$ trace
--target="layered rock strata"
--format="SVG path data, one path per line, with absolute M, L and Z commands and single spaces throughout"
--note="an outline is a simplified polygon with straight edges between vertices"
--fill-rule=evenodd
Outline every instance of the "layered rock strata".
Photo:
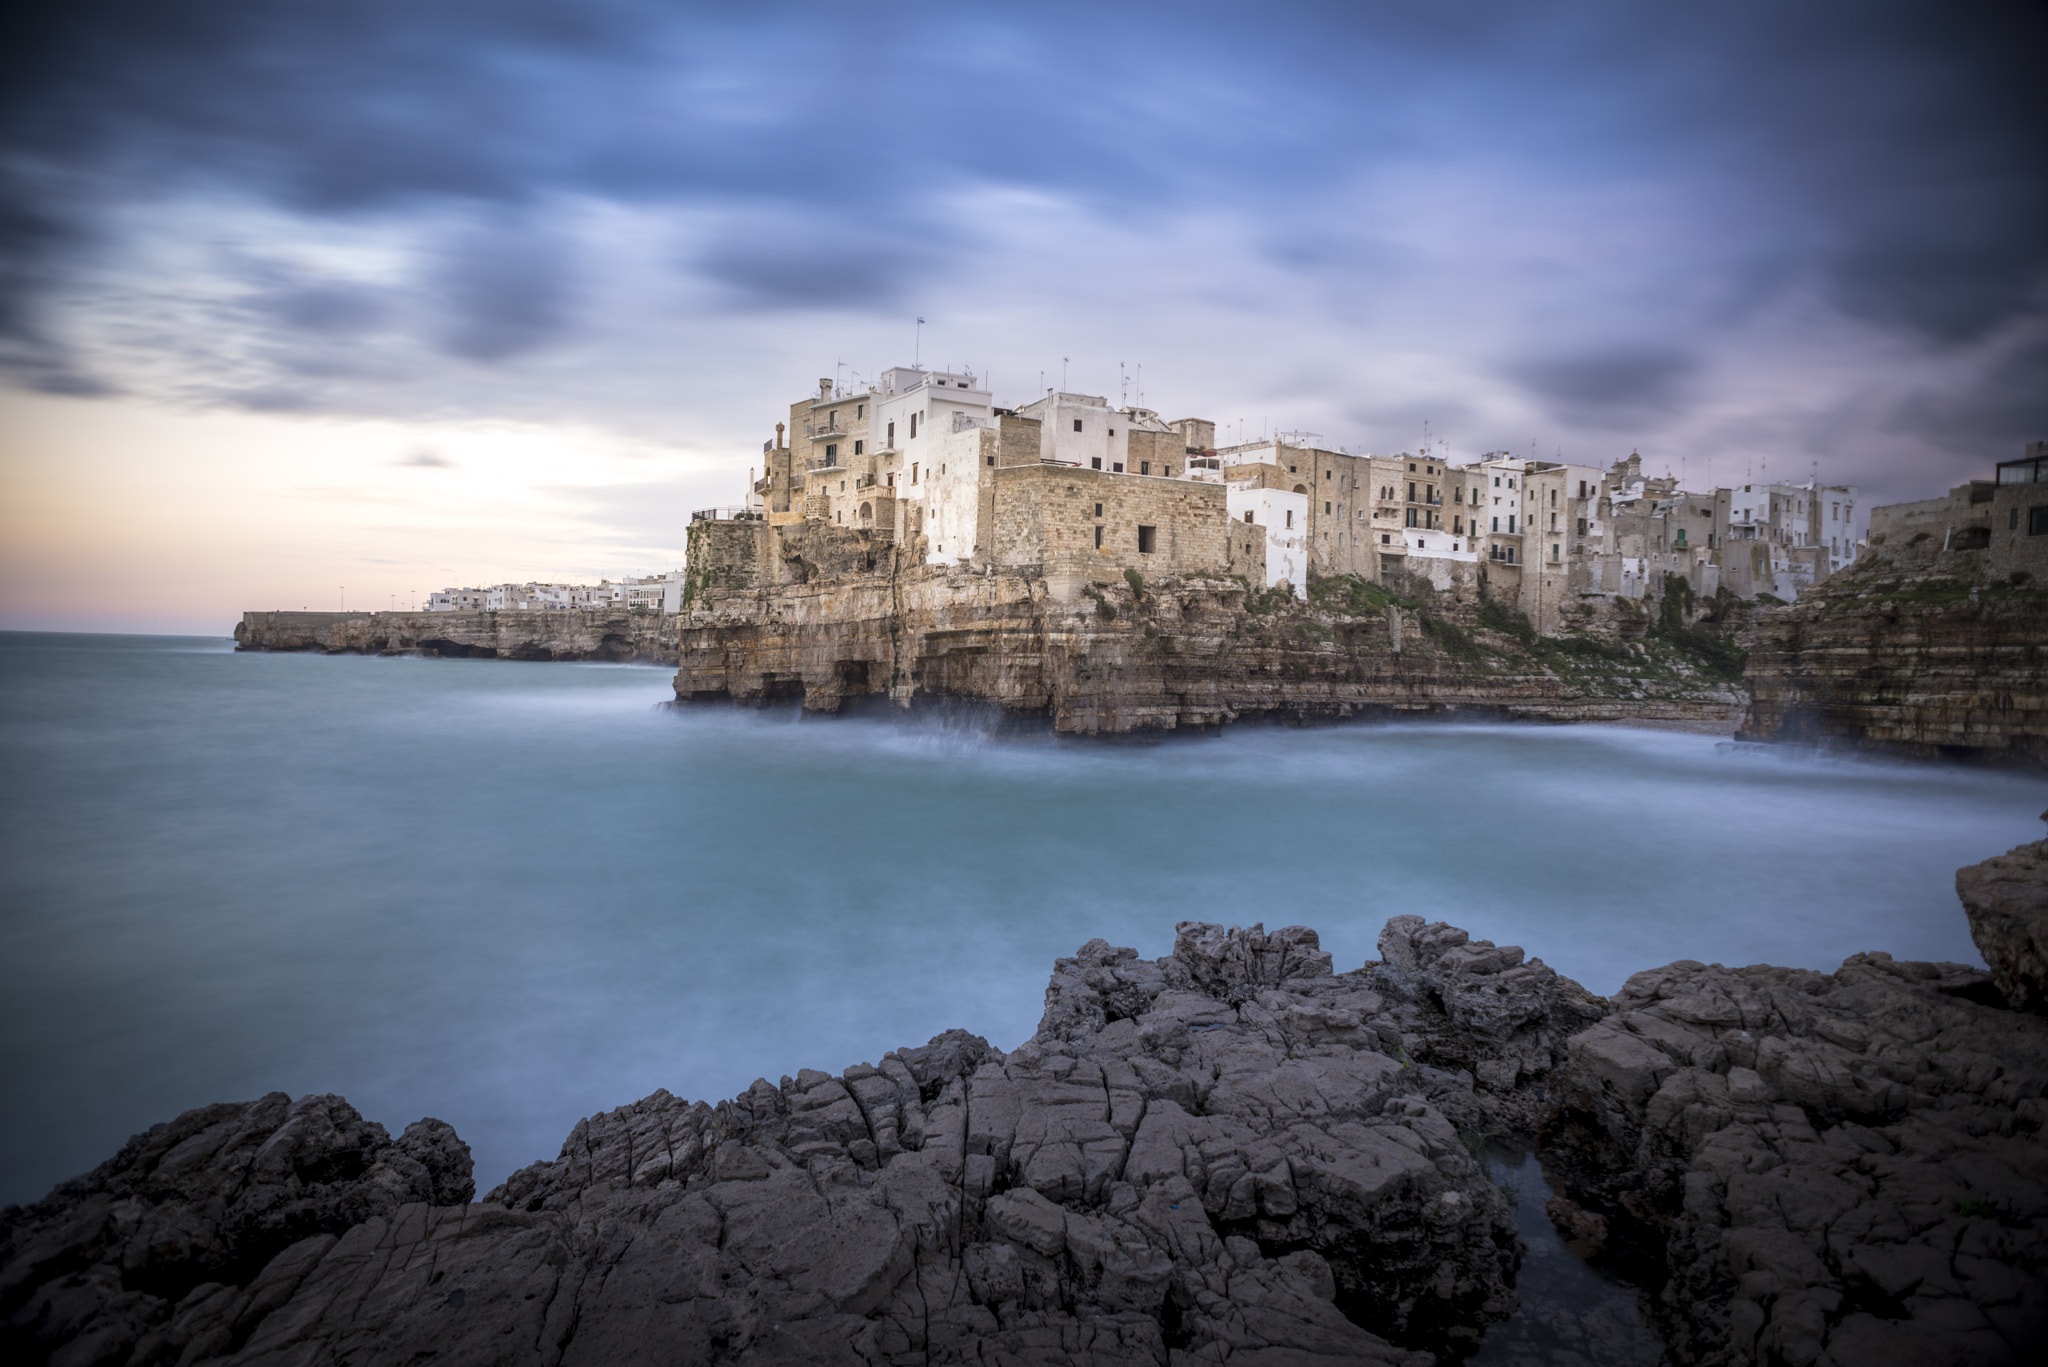
M 1857 564 L 1831 577 L 1792 605 L 1756 614 L 1744 681 L 1750 700 L 1740 728 L 1742 738 L 1915 756 L 1977 759 L 2048 768 L 2048 588 L 2021 572 L 1998 580 L 1989 576 L 1984 550 L 1943 550 L 1941 537 L 1919 533 L 1891 545 L 1881 533 Z
M 438 1121 L 420 1121 L 395 1142 L 332 1096 L 202 1108 L 138 1137 L 103 1168 L 0 1220 L 0 1305 L 8 1360 L 59 1364 L 598 1363 L 1409 1364 L 1457 1360 L 1514 1307 L 1518 1242 L 1504 1197 L 1474 1156 L 1488 1136 L 1536 1134 L 1556 1196 L 1548 1210 L 1582 1255 L 1633 1269 L 1679 1360 L 1709 1364 L 2023 1363 L 2048 1334 L 2048 1019 L 2012 1009 L 1982 971 L 1857 954 L 1834 973 L 1679 962 L 1635 977 L 1611 1002 L 1594 997 L 1519 950 L 1402 916 L 1382 932 L 1379 961 L 1340 975 L 1309 930 L 1180 925 L 1172 955 L 1149 961 L 1098 940 L 1056 963 L 1038 1033 L 1007 1055 L 959 1030 L 834 1075 L 808 1069 L 714 1106 L 656 1094 L 578 1123 L 555 1160 L 531 1165 L 473 1203 L 466 1148 Z M 2029 960 L 2013 960 L 2026 992 L 2044 985 Z
M 1064 585 L 1033 574 L 914 565 L 898 548 L 881 547 L 873 570 L 808 574 L 791 582 L 706 588 L 681 621 L 676 695 L 680 701 L 800 702 L 808 710 L 831 713 L 861 699 L 890 700 L 902 707 L 970 701 L 1045 720 L 1062 733 L 1107 734 L 1216 726 L 1250 717 L 1301 720 L 1450 713 L 1561 721 L 1636 718 L 1734 723 L 1743 695 L 1655 640 L 1607 641 L 1581 653 L 1487 629 L 1470 601 L 1397 599 L 1379 590 L 1315 594 L 1309 603 L 1217 578 Z
M 649 612 L 535 611 L 391 612 L 349 613 L 246 611 L 233 633 L 238 650 L 386 655 L 409 654 L 446 658 L 500 658 L 527 661 L 585 661 L 672 664 L 677 661 L 676 617 Z

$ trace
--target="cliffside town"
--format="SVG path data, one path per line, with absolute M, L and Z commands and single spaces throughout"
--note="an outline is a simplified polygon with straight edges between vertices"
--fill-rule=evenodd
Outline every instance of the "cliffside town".
M 1388 457 L 1327 449 L 1309 432 L 1218 446 L 1216 423 L 1195 417 L 1164 422 L 1154 410 L 1056 390 L 1017 409 L 998 408 L 973 374 L 894 368 L 869 388 L 848 391 L 821 379 L 817 393 L 792 403 L 741 506 L 699 511 L 694 521 L 759 521 L 774 529 L 805 523 L 871 533 L 878 543 L 914 547 L 913 562 L 988 570 L 1031 568 L 1064 600 L 1082 585 L 1122 574 L 1239 576 L 1252 590 L 1285 586 L 1300 597 L 1315 578 L 1355 576 L 1393 588 L 1410 579 L 1441 591 L 1488 591 L 1548 631 L 1578 599 L 1654 596 L 1674 573 L 1702 600 L 1726 587 L 1744 599 L 1767 593 L 1787 602 L 1854 559 L 1868 519 L 1854 487 L 1762 482 L 1692 494 L 1671 477 L 1649 477 L 1635 454 L 1605 468 L 1492 453 L 1470 465 L 1451 465 L 1438 443 Z
M 1092 734 L 1214 725 L 1257 715 L 1292 719 L 1459 711 L 1568 720 L 1646 716 L 1711 721 L 1730 717 L 1751 606 L 1798 596 L 1854 559 L 1866 517 L 1851 487 L 1759 484 L 1695 495 L 1646 472 L 1634 453 L 1606 469 L 1495 454 L 1453 466 L 1436 445 L 1390 457 L 1328 450 L 1307 433 L 1218 447 L 1215 424 L 1057 390 L 1016 409 L 997 408 L 972 374 L 897 368 L 865 390 L 820 389 L 791 406 L 742 505 L 701 511 L 692 518 L 679 645 L 679 699 L 801 700 L 817 711 L 872 697 L 907 707 L 967 699 L 1050 718 L 1058 730 Z

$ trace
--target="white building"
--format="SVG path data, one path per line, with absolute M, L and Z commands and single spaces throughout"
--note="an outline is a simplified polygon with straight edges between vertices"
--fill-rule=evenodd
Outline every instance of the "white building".
M 1227 512 L 1232 520 L 1262 526 L 1266 531 L 1266 588 L 1286 583 L 1297 597 L 1306 598 L 1308 574 L 1308 544 L 1309 498 L 1307 494 L 1262 487 L 1250 481 L 1232 481 L 1226 491 Z

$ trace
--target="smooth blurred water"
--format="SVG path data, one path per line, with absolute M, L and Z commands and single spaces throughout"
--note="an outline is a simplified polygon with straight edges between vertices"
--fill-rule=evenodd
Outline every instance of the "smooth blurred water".
M 1832 967 L 1857 949 L 1977 962 L 1951 887 L 1954 868 L 2038 836 L 2048 781 L 1978 771 L 1871 765 L 1730 752 L 1711 738 L 1609 728 L 1426 726 L 1261 729 L 1149 746 L 993 740 L 882 721 L 804 720 L 717 708 L 667 711 L 668 671 L 622 667 L 234 654 L 219 640 L 0 633 L 0 1200 L 27 1200 L 109 1156 L 129 1134 L 196 1104 L 275 1091 L 337 1091 L 395 1130 L 424 1113 L 450 1120 L 476 1149 L 480 1186 L 556 1149 L 576 1119 L 656 1089 L 711 1100 L 803 1066 L 837 1069 L 961 1025 L 1012 1048 L 1034 1029 L 1051 960 L 1097 935 L 1159 955 L 1179 919 L 1314 925 L 1343 969 L 1369 959 L 1384 919 L 1411 911 L 1518 944 L 1603 993 L 1637 970 L 1677 958 Z

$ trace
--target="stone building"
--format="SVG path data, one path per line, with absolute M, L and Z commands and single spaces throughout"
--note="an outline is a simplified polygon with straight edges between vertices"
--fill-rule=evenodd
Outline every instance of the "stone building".
M 1993 578 L 2006 578 L 2017 572 L 2048 583 L 2048 442 L 2030 441 L 2022 458 L 1997 463 L 1990 480 L 1976 480 L 1954 487 L 1944 497 L 1872 508 L 1868 532 L 1872 539 L 1881 536 L 1892 542 L 1921 540 L 1938 541 L 1941 550 L 1985 550 L 1984 570 Z
M 1052 390 L 1015 409 L 998 408 L 974 374 L 895 367 L 867 388 L 844 389 L 827 380 L 789 408 L 743 510 L 707 510 L 705 516 L 758 517 L 777 528 L 803 523 L 867 532 L 880 543 L 919 546 L 926 563 L 971 567 L 1036 566 L 1065 590 L 1126 572 L 1236 574 L 1257 588 L 1285 587 L 1302 596 L 1315 579 L 1352 575 L 1400 589 L 1488 594 L 1529 614 L 1540 631 L 1562 630 L 1567 610 L 1583 599 L 1656 598 L 1674 573 L 1703 598 L 1725 585 L 1745 597 L 1767 592 L 1788 600 L 1852 561 L 1864 539 L 1856 489 L 1815 484 L 1759 484 L 1695 494 L 1645 472 L 1639 452 L 1603 468 L 1494 453 L 1454 466 L 1438 443 L 1388 456 L 1330 450 L 1315 434 L 1294 432 L 1218 448 L 1214 422 L 1108 403 L 1106 397 Z M 1972 494 L 1998 506 L 2011 556 L 2024 558 L 2019 529 L 2031 506 L 2018 479 L 2044 467 L 2011 461 L 2013 495 Z M 1990 509 L 1968 519 L 1975 535 L 1990 535 Z

